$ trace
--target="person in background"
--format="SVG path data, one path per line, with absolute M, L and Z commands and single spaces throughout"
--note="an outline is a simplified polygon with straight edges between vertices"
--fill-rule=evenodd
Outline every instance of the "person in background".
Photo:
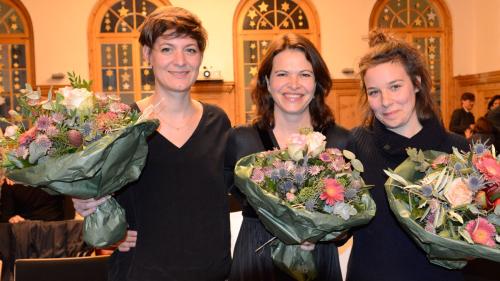
M 369 36 L 370 49 L 361 59 L 359 64 L 363 103 L 366 109 L 366 116 L 363 125 L 352 130 L 348 148 L 355 153 L 364 166 L 363 177 L 366 183 L 374 186 L 370 190 L 377 207 L 377 212 L 374 218 L 366 225 L 353 230 L 353 244 L 347 270 L 347 281 L 370 281 L 374 280 L 395 281 L 442 281 L 463 280 L 462 272 L 449 270 L 430 263 L 425 254 L 400 225 L 389 207 L 384 186 L 387 178 L 382 169 L 394 169 L 407 158 L 406 147 L 412 147 L 423 150 L 434 150 L 452 153 L 452 147 L 456 147 L 460 150 L 468 150 L 468 145 L 466 139 L 456 134 L 446 132 L 442 124 L 431 96 L 431 79 L 423 57 L 417 49 L 405 42 L 375 29 Z
M 149 150 L 145 166 L 138 180 L 121 190 L 117 195 L 118 202 L 124 207 L 130 231 L 111 257 L 110 262 L 109 280 L 149 281 L 172 280 L 222 281 L 226 279 L 230 269 L 230 235 L 227 191 L 224 180 L 224 154 L 230 122 L 225 113 L 218 107 L 191 99 L 190 90 L 197 78 L 206 45 L 207 35 L 198 17 L 183 8 L 167 6 L 157 9 L 146 18 L 142 26 L 139 40 L 142 46 L 143 56 L 151 65 L 155 79 L 154 94 L 137 102 L 133 107 L 160 120 L 160 127 L 148 139 Z M 96 200 L 74 200 L 77 211 L 85 216 L 93 212 L 106 198 Z
M 494 137 L 495 135 L 495 141 L 494 143 L 497 153 L 500 149 L 500 95 L 494 95 L 496 96 L 492 97 L 488 103 L 488 110 L 485 116 L 485 118 L 489 121 L 492 126 Z
M 292 33 L 278 36 L 270 45 L 259 67 L 256 83 L 252 90 L 252 97 L 257 109 L 255 121 L 251 125 L 236 127 L 230 134 L 226 156 L 226 170 L 230 176 L 231 193 L 241 200 L 243 220 L 234 251 L 233 262 L 229 280 L 247 281 L 264 280 L 294 280 L 285 273 L 279 270 L 272 262 L 269 245 L 256 252 L 255 250 L 274 237 L 259 220 L 255 211 L 249 204 L 245 197 L 232 183 L 235 163 L 242 157 L 262 151 L 285 147 L 290 134 L 298 133 L 301 128 L 312 128 L 323 133 L 327 139 L 327 147 L 345 148 L 348 138 L 348 131 L 335 124 L 332 112 L 324 102 L 332 87 L 332 82 L 328 68 L 315 47 L 308 39 L 300 35 Z M 302 250 L 313 250 L 318 275 L 317 280 L 342 280 L 336 244 L 331 243 L 303 244 Z
M 466 137 L 467 138 L 471 137 L 473 127 L 475 122 L 474 114 L 471 111 L 474 105 L 475 99 L 475 94 L 468 92 L 464 92 L 461 97 L 461 103 L 462 107 L 453 111 L 450 122 L 449 126 L 449 130 L 456 133 Z
M 471 138 L 470 136 L 469 140 L 471 144 L 479 142 L 489 144 L 487 145 L 495 144 L 496 138 L 495 140 L 494 130 L 492 124 L 484 117 L 480 117 L 476 122 L 472 131 Z
M 61 195 L 52 196 L 39 188 L 35 188 L 18 184 L 8 184 L 6 179 L 1 187 L 0 204 L 0 222 L 18 223 L 27 220 L 57 221 L 66 219 L 65 210 L 65 197 Z

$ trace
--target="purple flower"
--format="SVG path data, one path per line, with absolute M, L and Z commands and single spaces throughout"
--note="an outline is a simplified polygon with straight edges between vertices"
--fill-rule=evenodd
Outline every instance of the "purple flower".
M 29 151 L 27 147 L 22 145 L 15 149 L 14 153 L 17 158 L 19 158 L 26 159 L 29 153 Z
M 323 167 L 315 165 L 314 165 L 310 167 L 309 166 L 308 173 L 313 176 L 314 176 L 319 174 L 323 169 Z
M 38 135 L 34 142 L 42 149 L 46 151 L 52 146 L 52 142 L 46 135 L 42 134 L 43 135 Z
M 332 162 L 333 159 L 330 154 L 326 152 L 322 152 L 321 154 L 320 152 L 319 159 L 326 163 L 331 162 Z
M 251 178 L 254 182 L 259 183 L 263 182 L 264 180 L 264 174 L 260 168 L 254 168 L 252 172 L 252 176 Z
M 61 124 L 65 119 L 64 115 L 62 113 L 57 112 L 53 114 L 52 115 L 52 121 L 58 124 Z
M 253 168 L 251 179 L 256 183 L 260 183 L 264 181 L 264 174 L 261 168 L 255 168 L 254 170 Z
M 51 124 L 51 119 L 49 116 L 43 115 L 37 119 L 36 124 L 37 129 L 41 131 L 46 131 Z
M 48 137 L 52 137 L 58 134 L 59 133 L 59 129 L 56 127 L 52 125 L 48 127 L 45 132 Z

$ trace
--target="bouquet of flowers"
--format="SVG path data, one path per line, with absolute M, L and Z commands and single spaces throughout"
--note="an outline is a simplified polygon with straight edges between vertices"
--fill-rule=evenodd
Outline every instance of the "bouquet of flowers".
M 148 150 L 146 139 L 158 126 L 158 120 L 147 120 L 116 97 L 90 91 L 91 82 L 85 81 L 73 73 L 69 73 L 70 86 L 55 91 L 55 97 L 50 90 L 47 99 L 43 100 L 40 91 L 35 91 L 29 85 L 17 99 L 22 110 L 21 113 L 10 111 L 11 120 L 2 119 L 10 123 L 0 141 L 2 149 L 2 165 L 6 170 L 6 176 L 15 182 L 42 188 L 50 194 L 63 194 L 84 199 L 102 197 L 116 191 L 128 183 L 137 179 L 144 165 Z M 124 211 L 112 197 L 99 207 L 96 212 L 85 218 L 83 235 L 86 242 L 91 245 L 100 247 L 113 244 L 123 238 L 127 227 Z M 23 122 L 23 118 L 27 118 L 32 127 L 27 128 Z
M 316 275 L 312 252 L 301 250 L 300 244 L 307 242 L 314 243 L 333 240 L 351 227 L 367 223 L 375 214 L 375 205 L 360 175 L 363 170 L 363 166 L 353 153 L 333 148 L 325 149 L 325 136 L 318 132 L 304 131 L 299 134 L 292 135 L 285 149 L 258 153 L 247 156 L 239 160 L 235 168 L 235 184 L 243 192 L 265 226 L 277 239 L 272 242 L 272 259 L 277 266 L 298 280 L 312 280 Z
M 430 262 L 451 269 L 456 269 L 464 267 L 470 258 L 483 258 L 500 262 L 500 164 L 494 148 L 481 143 L 472 144 L 472 152 L 460 152 L 454 148 L 452 154 L 430 151 L 422 152 L 415 149 L 407 149 L 409 158 L 401 164 L 393 171 L 385 171 L 389 178 L 386 184 L 386 188 L 390 206 L 400 223 L 422 249 L 426 252 Z

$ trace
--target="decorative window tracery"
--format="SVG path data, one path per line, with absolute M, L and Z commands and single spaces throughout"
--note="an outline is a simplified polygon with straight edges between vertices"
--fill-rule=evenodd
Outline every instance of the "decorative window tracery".
M 138 39 L 140 34 L 139 29 L 147 16 L 159 6 L 170 5 L 169 1 L 163 0 L 102 0 L 95 6 L 89 27 L 90 57 L 91 65 L 90 74 L 97 91 L 102 91 L 108 94 L 115 94 L 120 96 L 124 102 L 129 103 L 152 94 L 154 87 L 154 77 L 146 59 L 142 58 L 142 52 Z
M 0 116 L 6 117 L 9 109 L 17 109 L 15 95 L 19 93 L 22 88 L 24 88 L 26 83 L 34 84 L 33 57 L 33 38 L 31 21 L 28 13 L 20 1 L 16 0 L 0 0 Z
M 241 1 L 235 13 L 233 28 L 237 35 L 233 38 L 235 49 L 235 79 L 237 102 L 239 109 L 237 112 L 237 123 L 243 123 L 248 122 L 253 118 L 254 112 L 254 107 L 250 95 L 251 83 L 256 76 L 259 64 L 267 49 L 268 45 L 274 37 L 281 33 L 294 32 L 307 36 L 319 49 L 319 25 L 316 12 L 310 1 L 298 0 L 251 0 L 249 1 Z
M 448 111 L 447 104 L 443 102 L 448 94 L 452 77 L 451 70 L 451 26 L 449 14 L 445 4 L 440 0 L 378 0 L 371 14 L 370 26 L 388 30 L 400 36 L 409 42 L 412 42 L 421 51 L 425 58 L 429 68 L 433 82 L 433 91 L 435 99 L 440 106 L 443 113 Z

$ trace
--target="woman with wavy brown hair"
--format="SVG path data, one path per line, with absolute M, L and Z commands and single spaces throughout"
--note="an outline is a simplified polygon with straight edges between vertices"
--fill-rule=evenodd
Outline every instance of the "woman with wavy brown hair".
M 425 254 L 403 229 L 390 209 L 384 187 L 387 178 L 382 169 L 393 169 L 407 158 L 406 147 L 412 147 L 424 150 L 435 150 L 450 153 L 453 146 L 463 150 L 469 149 L 466 140 L 460 136 L 446 131 L 437 113 L 431 94 L 432 82 L 424 60 L 417 49 L 405 42 L 380 31 L 372 31 L 369 36 L 370 49 L 361 59 L 359 65 L 363 103 L 366 109 L 366 118 L 363 126 L 353 129 L 348 147 L 363 163 L 365 171 L 362 175 L 366 183 L 374 186 L 370 191 L 377 206 L 377 213 L 371 222 L 353 231 L 354 240 L 348 267 L 347 281 L 382 280 L 386 281 L 457 280 L 463 280 L 462 272 L 449 270 L 430 263 Z
M 226 170 L 231 173 L 238 159 L 257 152 L 285 147 L 288 137 L 302 128 L 312 128 L 316 131 L 321 131 L 327 138 L 327 147 L 345 148 L 348 137 L 348 131 L 335 124 L 333 114 L 325 103 L 325 99 L 333 86 L 327 66 L 314 46 L 306 37 L 296 34 L 286 34 L 278 37 L 270 45 L 261 63 L 252 93 L 252 97 L 257 107 L 256 117 L 252 124 L 235 128 L 230 135 L 226 155 Z M 255 211 L 248 203 L 243 194 L 233 186 L 231 192 L 239 198 L 243 209 L 243 220 L 234 251 L 230 280 L 294 280 L 272 264 L 270 246 L 266 243 L 274 237 L 259 220 Z M 337 248 L 334 243 L 320 243 L 316 245 L 305 243 L 301 246 L 304 251 L 312 250 L 318 272 L 317 280 L 342 280 L 338 258 Z M 255 250 L 263 246 L 259 251 Z

